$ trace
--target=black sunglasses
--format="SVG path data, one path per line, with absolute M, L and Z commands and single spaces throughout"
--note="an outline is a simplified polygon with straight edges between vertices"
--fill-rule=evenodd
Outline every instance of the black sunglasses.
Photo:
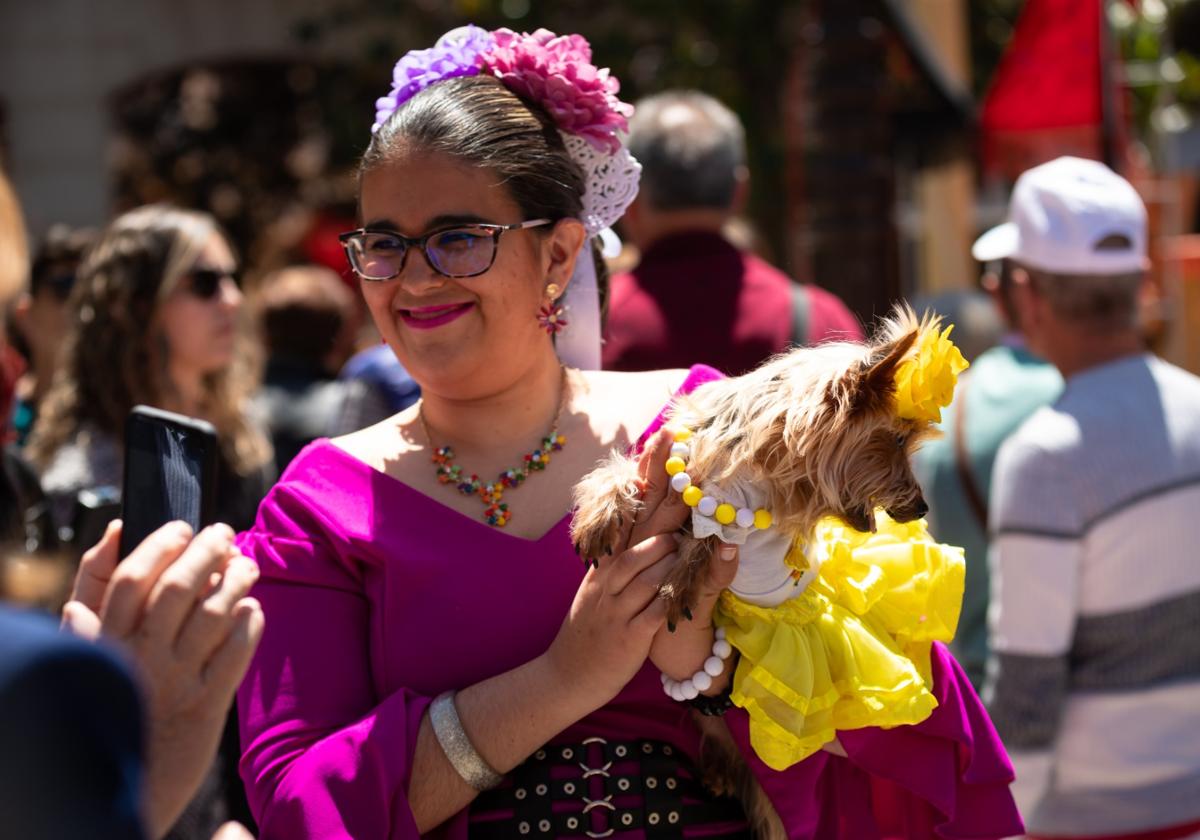
M 211 300 L 219 294 L 222 280 L 229 278 L 240 290 L 241 286 L 240 275 L 234 270 L 221 270 L 210 268 L 197 268 L 188 273 L 188 289 L 196 297 L 202 300 Z

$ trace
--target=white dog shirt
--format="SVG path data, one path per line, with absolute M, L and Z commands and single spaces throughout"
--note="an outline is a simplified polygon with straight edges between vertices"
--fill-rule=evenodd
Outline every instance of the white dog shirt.
M 765 529 L 739 527 L 735 522 L 724 526 L 714 518 L 701 513 L 697 506 L 691 509 L 693 535 L 698 539 L 715 535 L 724 542 L 739 545 L 738 571 L 728 590 L 742 600 L 761 607 L 773 607 L 801 594 L 816 575 L 819 564 L 812 552 L 806 551 L 809 567 L 803 574 L 796 576 L 795 570 L 784 561 L 792 545 L 792 537 L 774 525 Z M 748 481 L 736 480 L 720 487 L 705 481 L 699 485 L 704 494 L 742 509 L 756 510 L 765 507 L 766 494 Z

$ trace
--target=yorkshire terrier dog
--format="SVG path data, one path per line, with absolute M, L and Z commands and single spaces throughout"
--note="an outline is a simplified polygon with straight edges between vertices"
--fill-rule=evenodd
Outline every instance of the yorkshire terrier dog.
M 717 487 L 737 482 L 757 486 L 763 508 L 771 513 L 773 527 L 796 543 L 807 543 L 817 522 L 828 516 L 839 517 L 858 531 L 875 531 L 875 510 L 882 509 L 897 523 L 922 518 L 928 509 L 910 465 L 910 455 L 933 431 L 930 419 L 902 416 L 896 405 L 896 374 L 938 330 L 938 318 L 919 321 L 909 307 L 898 307 L 869 343 L 840 342 L 795 349 L 778 356 L 743 376 L 707 383 L 679 402 L 667 422 L 690 430 L 687 472 L 694 483 Z M 613 544 L 623 523 L 632 521 L 640 506 L 636 459 L 615 452 L 575 487 L 572 538 L 583 558 L 601 558 Z M 680 563 L 660 589 L 669 602 L 668 623 L 672 626 L 689 613 L 721 540 L 715 535 L 696 538 L 689 523 L 684 526 L 679 551 Z
M 933 434 L 942 407 L 949 403 L 958 371 L 967 366 L 933 317 L 918 319 L 909 307 L 899 306 L 868 343 L 832 343 L 785 352 L 744 376 L 709 382 L 675 404 L 667 423 L 679 431 L 667 468 L 673 492 L 680 492 L 693 513 L 680 531 L 679 561 L 659 589 L 667 603 L 668 628 L 689 619 L 720 543 L 740 543 L 738 572 L 717 610 L 734 602 L 753 605 L 741 615 L 784 616 L 779 622 L 789 623 L 787 603 L 812 585 L 815 599 L 823 584 L 813 584 L 822 561 L 813 547 L 818 524 L 836 517 L 867 540 L 876 529 L 876 516 L 890 528 L 922 518 L 928 509 L 909 462 L 914 450 Z M 572 537 L 582 558 L 598 560 L 609 552 L 623 524 L 633 520 L 641 505 L 636 458 L 615 452 L 575 488 Z M 740 796 L 758 837 L 782 837 L 782 827 L 720 720 L 696 716 L 706 737 L 701 763 L 705 783 L 718 795 Z M 834 726 L 821 726 L 809 749 L 832 748 Z M 776 765 L 780 768 L 809 754 L 800 749 Z M 961 601 L 961 551 L 957 551 L 958 597 Z M 957 606 L 952 606 L 953 618 L 938 625 L 943 630 L 957 621 Z M 755 750 L 771 764 L 757 742 Z M 924 612 L 912 621 L 927 622 Z

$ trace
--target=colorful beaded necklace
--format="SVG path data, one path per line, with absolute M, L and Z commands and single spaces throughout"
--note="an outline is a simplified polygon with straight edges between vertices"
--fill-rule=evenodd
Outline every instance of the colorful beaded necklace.
M 561 396 L 549 433 L 543 438 L 538 450 L 524 455 L 519 466 L 502 471 L 494 483 L 484 482 L 475 474 L 464 477 L 463 468 L 454 462 L 454 450 L 449 445 L 435 448 L 421 405 L 418 413 L 426 438 L 433 453 L 432 460 L 436 467 L 437 480 L 443 484 L 452 484 L 463 495 L 477 495 L 486 506 L 483 517 L 487 524 L 497 527 L 503 527 L 511 521 L 512 515 L 508 504 L 502 501 L 505 490 L 519 486 L 533 473 L 545 470 L 551 459 L 551 453 L 562 449 L 566 441 L 565 436 L 558 433 L 558 424 L 567 396 L 566 371 L 563 367 L 561 381 Z

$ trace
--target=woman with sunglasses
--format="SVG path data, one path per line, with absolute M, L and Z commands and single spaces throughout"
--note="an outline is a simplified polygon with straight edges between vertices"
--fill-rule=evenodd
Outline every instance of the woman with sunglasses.
M 111 223 L 83 262 L 70 302 L 72 325 L 65 338 L 59 370 L 30 440 L 29 455 L 42 472 L 42 484 L 53 500 L 59 525 L 68 525 L 79 490 L 121 483 L 123 429 L 127 414 L 134 405 L 144 404 L 206 419 L 216 427 L 221 447 L 219 518 L 237 528 L 247 526 L 272 477 L 269 443 L 244 411 L 255 381 L 237 352 L 243 299 L 233 249 L 211 215 L 154 204 L 127 212 Z
M 748 816 L 735 800 L 708 792 L 695 771 L 702 739 L 689 704 L 665 696 L 660 672 L 681 680 L 709 659 L 719 663 L 692 703 L 725 718 L 792 836 L 883 837 L 869 801 L 877 783 L 888 814 L 923 826 L 952 820 L 964 836 L 999 836 L 1017 826 L 995 733 L 939 717 L 943 731 L 913 734 L 913 749 L 928 749 L 929 782 L 919 791 L 884 781 L 895 758 L 865 757 L 882 775 L 825 752 L 781 774 L 756 763 L 747 740 L 745 715 L 727 701 L 734 658 L 712 629 L 713 602 L 736 570 L 736 552 L 717 565 L 691 620 L 668 632 L 657 586 L 676 560 L 674 534 L 689 510 L 664 480 L 671 435 L 659 429 L 668 400 L 720 374 L 707 368 L 627 374 L 598 372 L 603 273 L 596 236 L 619 216 L 636 190 L 638 167 L 619 140 L 629 108 L 616 98 L 616 81 L 593 65 L 583 38 L 465 28 L 401 59 L 360 167 L 360 228 L 341 237 L 379 332 L 423 390 L 420 403 L 370 428 L 308 447 L 293 462 L 238 545 L 259 564 L 266 633 L 239 695 L 244 750 L 242 773 L 263 838 L 568 837 L 748 837 Z M 643 446 L 644 511 L 593 569 L 572 551 L 569 528 L 572 488 L 609 450 Z M 962 676 L 938 661 L 953 686 Z

